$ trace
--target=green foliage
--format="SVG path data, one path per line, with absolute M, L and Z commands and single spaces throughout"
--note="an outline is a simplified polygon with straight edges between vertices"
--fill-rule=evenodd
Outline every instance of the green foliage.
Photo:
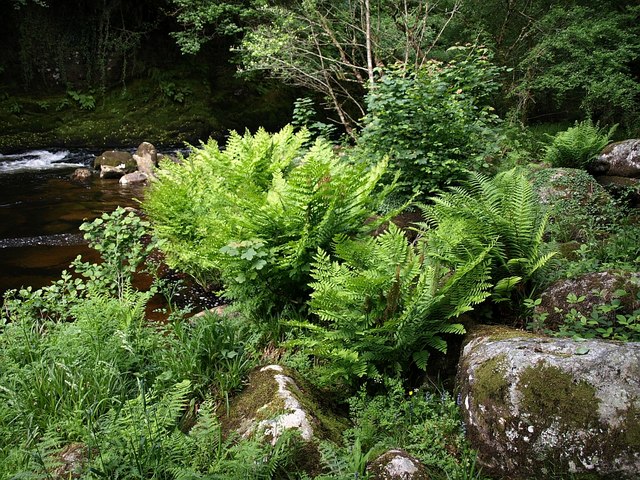
M 494 284 L 492 295 L 495 301 L 509 300 L 511 291 L 518 285 L 522 286 L 544 267 L 555 254 L 545 251 L 544 237 L 548 216 L 543 210 L 531 184 L 523 173 L 516 169 L 497 174 L 492 180 L 477 173 L 471 174 L 467 187 L 456 187 L 433 199 L 434 204 L 423 209 L 429 225 L 436 227 L 429 234 L 428 241 L 432 248 L 437 250 L 442 245 L 453 252 L 460 252 L 464 255 L 472 255 L 491 243 L 489 254 L 491 260 L 491 278 Z
M 640 307 L 627 314 L 623 310 L 622 299 L 630 294 L 623 290 L 616 290 L 610 302 L 593 305 L 591 312 L 587 316 L 574 307 L 565 312 L 556 307 L 556 312 L 563 315 L 562 323 L 549 329 L 545 324 L 546 313 L 539 314 L 533 313 L 526 328 L 549 335 L 561 337 L 570 337 L 578 340 L 598 338 L 610 340 L 636 342 L 640 341 Z M 578 296 L 574 294 L 569 294 L 566 301 L 570 305 L 577 305 L 585 301 L 585 296 Z M 532 309 L 540 303 L 539 299 L 530 301 L 525 305 Z M 634 301 L 634 305 L 640 305 L 640 292 L 638 292 Z
M 312 99 L 307 97 L 299 98 L 294 102 L 294 109 L 292 117 L 292 125 L 299 128 L 306 128 L 310 133 L 312 138 L 323 137 L 326 139 L 330 139 L 335 133 L 336 129 L 335 125 L 330 124 L 314 119 L 317 117 L 317 113 L 314 107 L 314 103 Z
M 186 86 L 182 86 L 172 81 L 160 81 L 159 86 L 161 93 L 168 99 L 172 101 L 180 104 L 184 103 L 187 97 L 193 93 L 190 88 Z
M 352 445 L 345 447 L 339 447 L 332 443 L 327 441 L 320 443 L 319 448 L 321 455 L 321 461 L 328 473 L 315 477 L 318 480 L 338 480 L 365 479 L 369 478 L 366 471 L 367 463 L 372 459 L 374 451 L 372 448 L 364 452 L 361 445 L 360 439 L 356 437 Z
M 460 412 L 455 401 L 447 392 L 427 389 L 415 389 L 407 391 L 399 380 L 383 377 L 384 390 L 373 396 L 367 394 L 365 389 L 361 389 L 358 395 L 350 399 L 350 412 L 355 426 L 344 434 L 347 442 L 353 444 L 358 441 L 363 452 L 373 449 L 377 452 L 400 446 L 421 461 L 433 477 L 462 480 L 483 478 L 475 464 L 475 454 L 466 443 Z
M 79 91 L 73 90 L 67 90 L 67 93 L 70 98 L 75 101 L 82 110 L 94 110 L 96 105 L 95 98 L 92 90 L 88 93 L 84 93 Z
M 336 234 L 353 235 L 376 229 L 377 223 L 363 225 L 384 198 L 388 189 L 375 196 L 371 195 L 386 167 L 384 160 L 371 168 L 346 164 L 335 155 L 330 144 L 319 141 L 308 149 L 302 148 L 309 136 L 305 130 L 294 134 L 292 127 L 287 127 L 273 136 L 260 129 L 255 135 L 232 133 L 223 151 L 213 141 L 194 151 L 181 165 L 166 163 L 146 196 L 144 207 L 152 219 L 156 233 L 164 242 L 163 247 L 170 265 L 190 273 L 204 284 L 221 279 L 227 297 L 237 301 L 254 314 L 277 313 L 286 307 L 301 308 L 307 298 L 310 266 L 317 248 L 327 248 Z
M 492 64 L 490 50 L 480 47 L 454 47 L 454 59 L 449 62 L 430 61 L 420 69 L 413 71 L 388 69 L 368 94 L 368 111 L 359 144 L 365 155 L 373 158 L 386 154 L 390 154 L 392 171 L 399 171 L 401 181 L 406 192 L 419 191 L 425 194 L 432 193 L 464 179 L 469 171 L 481 170 L 498 150 L 500 121 L 489 105 L 490 96 L 498 89 L 497 77 L 500 69 Z
M 546 221 L 528 180 L 515 169 L 489 179 L 478 174 L 472 175 L 467 188 L 457 187 L 433 199 L 433 206 L 423 208 L 427 219 L 424 240 L 415 245 L 409 245 L 403 233 L 393 225 L 384 233 L 374 238 L 355 240 L 337 237 L 333 249 L 337 262 L 324 251 L 318 250 L 312 272 L 311 311 L 320 318 L 316 321 L 296 321 L 289 324 L 305 329 L 309 334 L 289 342 L 328 362 L 317 369 L 325 382 L 343 381 L 348 383 L 359 377 L 373 377 L 380 373 L 395 374 L 406 372 L 412 363 L 425 369 L 431 348 L 445 352 L 447 345 L 441 334 L 464 333 L 464 328 L 454 320 L 489 297 L 495 302 L 508 301 L 516 289 L 523 291 L 536 272 L 545 266 L 555 253 L 546 251 L 543 239 Z
M 579 241 L 584 242 L 597 239 L 607 235 L 619 221 L 621 212 L 610 196 L 586 171 L 579 169 L 542 169 L 531 174 L 532 182 L 541 200 L 545 204 L 550 218 L 549 227 L 549 234 L 552 240 L 559 242 Z
M 100 217 L 91 222 L 85 222 L 80 226 L 80 230 L 85 232 L 84 238 L 89 241 L 89 246 L 100 253 L 103 261 L 99 264 L 94 264 L 82 262 L 79 256 L 72 265 L 76 271 L 88 279 L 95 285 L 115 292 L 118 297 L 122 297 L 125 290 L 131 286 L 132 276 L 157 244 L 154 240 L 142 241 L 149 227 L 149 223 L 142 220 L 132 212 L 127 212 L 124 208 L 119 207 L 110 214 L 105 213 Z
M 549 162 L 553 167 L 587 168 L 609 142 L 618 125 L 614 125 L 608 132 L 594 124 L 589 120 L 577 123 L 565 131 L 557 134 L 553 137 L 545 152 L 544 161 Z
M 454 319 L 489 296 L 488 271 L 488 247 L 473 257 L 444 258 L 443 252 L 432 252 L 422 244 L 416 248 L 408 244 L 403 233 L 391 224 L 388 231 L 375 238 L 358 241 L 340 239 L 334 248 L 339 261 L 333 262 L 326 252 L 318 251 L 312 273 L 314 279 L 310 305 L 312 312 L 318 315 L 319 321 L 315 323 L 297 323 L 310 331 L 310 337 L 291 342 L 300 345 L 315 356 L 330 361 L 326 369 L 318 368 L 328 383 L 338 380 L 349 382 L 355 377 L 373 377 L 382 372 L 396 373 L 405 372 L 413 361 L 422 370 L 426 367 L 430 348 L 446 351 L 445 333 L 464 333 L 464 328 Z
M 574 109 L 577 104 L 584 114 L 607 122 L 620 121 L 630 127 L 638 115 L 638 96 L 640 92 L 640 84 L 634 74 L 632 65 L 640 56 L 640 45 L 637 21 L 639 6 L 629 4 L 614 8 L 599 4 L 595 5 L 555 5 L 536 21 L 535 44 L 522 58 L 519 66 L 523 80 L 518 86 L 518 94 L 522 98 L 555 103 L 555 107 Z
M 250 21 L 259 16 L 257 7 L 264 5 L 259 1 L 239 1 L 234 0 L 211 2 L 199 0 L 170 0 L 176 10 L 176 18 L 183 30 L 171 33 L 183 53 L 194 54 L 198 52 L 203 44 L 215 36 L 234 36 L 242 32 L 245 23 Z
M 166 326 L 164 332 L 166 343 L 166 351 L 157 358 L 162 372 L 157 381 L 161 385 L 170 385 L 183 379 L 188 379 L 192 384 L 194 391 L 204 398 L 213 394 L 214 398 L 221 400 L 240 388 L 247 373 L 255 364 L 251 354 L 250 334 L 242 321 L 231 317 L 221 317 L 208 313 L 189 322 L 185 322 L 180 318 Z

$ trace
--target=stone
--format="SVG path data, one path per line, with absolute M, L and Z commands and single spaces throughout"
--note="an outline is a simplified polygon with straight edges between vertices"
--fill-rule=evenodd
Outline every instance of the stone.
M 472 447 L 478 451 L 478 461 L 484 473 L 500 478 L 518 479 L 533 478 L 547 478 L 559 474 L 590 474 L 597 477 L 636 478 L 640 475 L 640 343 L 623 343 L 592 340 L 579 342 L 568 339 L 554 339 L 500 327 L 480 327 L 470 334 L 461 354 L 457 379 L 461 405 L 468 438 Z
M 384 453 L 372 462 L 367 468 L 367 472 L 372 480 L 427 480 L 430 478 L 423 464 L 404 450 L 394 449 Z
M 631 139 L 609 144 L 591 165 L 590 169 L 594 174 L 601 175 L 627 177 L 640 177 L 640 139 Z
M 87 458 L 87 447 L 81 443 L 72 443 L 66 447 L 57 455 L 60 465 L 54 470 L 52 478 L 62 480 L 78 479 L 82 477 L 82 470 Z
M 109 151 L 105 151 L 100 155 L 95 157 L 94 161 L 93 168 L 97 170 L 102 166 L 118 167 L 122 164 L 125 171 L 124 173 L 129 173 L 137 170 L 137 165 L 131 154 L 127 152 L 110 150 Z
M 82 183 L 88 182 L 92 178 L 92 173 L 90 169 L 86 168 L 78 168 L 71 174 L 70 178 L 72 181 Z
M 139 146 L 136 152 L 133 156 L 133 158 L 136 162 L 138 171 L 146 174 L 149 178 L 153 178 L 155 169 L 158 165 L 158 155 L 155 147 L 151 143 L 143 142 Z
M 555 224 L 556 240 L 562 242 L 578 241 L 584 242 L 588 236 L 584 225 L 589 225 L 594 228 L 600 228 L 613 223 L 618 211 L 613 199 L 604 189 L 590 174 L 583 170 L 567 168 L 548 168 L 532 172 L 530 177 L 535 191 L 541 203 L 545 205 L 550 217 L 550 223 Z
M 120 185 L 132 185 L 143 184 L 147 183 L 148 179 L 148 175 L 139 171 L 130 173 L 124 174 L 119 180 Z
M 121 164 L 116 166 L 102 165 L 100 167 L 100 178 L 105 179 L 118 179 L 123 176 L 126 172 L 126 168 L 124 164 Z
M 608 193 L 610 193 L 613 197 L 626 203 L 633 207 L 640 205 L 640 178 L 631 178 L 616 176 L 600 176 L 595 178 L 601 186 L 602 185 Z
M 297 450 L 300 457 L 296 457 L 295 462 L 312 477 L 320 473 L 321 469 L 318 445 L 320 440 L 330 440 L 336 443 L 341 442 L 341 434 L 348 426 L 346 421 L 321 408 L 313 389 L 293 372 L 278 365 L 270 365 L 253 370 L 248 376 L 248 385 L 230 402 L 228 411 L 220 415 L 221 424 L 224 433 L 247 438 L 256 436 L 274 445 L 286 430 L 295 430 L 303 443 L 302 447 Z
M 547 287 L 540 296 L 541 302 L 535 309 L 536 314 L 545 316 L 544 327 L 556 330 L 558 325 L 562 324 L 565 315 L 573 309 L 588 318 L 599 305 L 609 305 L 616 299 L 620 300 L 621 306 L 619 310 L 613 310 L 609 312 L 599 312 L 600 315 L 614 322 L 617 314 L 624 313 L 629 314 L 640 307 L 640 303 L 637 298 L 637 293 L 640 289 L 640 274 L 624 272 L 606 271 L 602 272 L 590 273 L 571 279 L 562 279 Z M 568 296 L 573 293 L 577 298 L 584 297 L 582 301 L 572 303 L 568 301 Z M 627 293 L 622 296 L 617 294 L 617 290 L 623 290 Z

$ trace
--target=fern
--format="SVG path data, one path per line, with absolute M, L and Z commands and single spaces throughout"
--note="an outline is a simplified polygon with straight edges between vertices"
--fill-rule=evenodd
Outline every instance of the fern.
M 493 294 L 495 300 L 505 300 L 516 287 L 530 280 L 555 254 L 546 250 L 543 239 L 548 217 L 541 208 L 531 185 L 524 175 L 513 169 L 489 178 L 479 174 L 471 174 L 468 186 L 455 188 L 433 199 L 433 206 L 422 206 L 427 223 L 421 225 L 427 230 L 425 234 L 432 248 L 444 250 L 438 255 L 445 260 L 473 254 L 481 251 L 487 244 L 494 244 L 489 253 L 491 260 L 491 279 L 495 286 Z
M 221 279 L 226 297 L 236 301 L 257 318 L 289 308 L 302 309 L 309 295 L 310 265 L 318 248 L 328 249 L 335 235 L 351 236 L 373 230 L 385 219 L 364 225 L 394 186 L 384 188 L 379 194 L 372 195 L 387 167 L 386 160 L 372 167 L 348 164 L 335 155 L 331 145 L 321 140 L 303 150 L 308 135 L 305 131 L 294 134 L 289 126 L 271 136 L 262 130 L 254 135 L 232 134 L 223 151 L 213 142 L 197 150 L 181 165 L 165 164 L 165 170 L 151 188 L 144 205 L 152 220 L 157 234 L 164 242 L 164 249 L 171 265 L 185 271 L 193 272 L 206 283 Z
M 574 126 L 551 137 L 551 142 L 546 149 L 544 160 L 550 163 L 553 167 L 587 168 L 590 164 L 610 141 L 617 127 L 617 124 L 610 128 L 608 132 L 597 125 L 594 125 L 590 119 L 579 123 L 577 121 Z
M 329 364 L 324 373 L 326 382 L 338 380 L 350 381 L 354 378 L 406 370 L 413 361 L 421 368 L 426 368 L 429 349 L 447 350 L 442 334 L 464 333 L 464 328 L 453 319 L 484 300 L 489 294 L 488 272 L 489 268 L 488 252 L 491 246 L 475 255 L 446 265 L 437 255 L 430 256 L 423 245 L 410 246 L 404 234 L 392 224 L 388 231 L 375 238 L 358 241 L 344 239 L 335 245 L 335 253 L 340 261 L 333 261 L 325 251 L 318 251 L 312 273 L 313 281 L 310 308 L 319 318 L 319 325 L 298 324 L 310 332 L 308 337 L 292 341 L 317 357 L 325 359 Z

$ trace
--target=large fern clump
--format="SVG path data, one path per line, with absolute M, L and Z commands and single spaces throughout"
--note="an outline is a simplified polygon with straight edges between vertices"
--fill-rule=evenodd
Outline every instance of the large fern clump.
M 494 284 L 493 295 L 494 300 L 508 300 L 511 291 L 519 285 L 523 285 L 544 267 L 555 254 L 547 249 L 544 239 L 548 216 L 540 205 L 532 186 L 524 174 L 515 168 L 490 178 L 474 172 L 465 187 L 455 187 L 433 199 L 433 205 L 422 207 L 426 221 L 426 233 L 431 250 L 445 249 L 447 255 L 460 255 L 465 256 L 479 254 L 487 245 L 492 244 L 489 254 L 491 261 L 491 279 Z
M 349 381 L 356 377 L 373 376 L 382 373 L 394 374 L 405 371 L 413 361 L 421 368 L 426 368 L 430 348 L 445 352 L 447 345 L 441 334 L 465 332 L 463 326 L 454 320 L 490 295 L 488 249 L 473 257 L 461 258 L 452 262 L 444 261 L 436 255 L 430 255 L 423 242 L 419 246 L 409 245 L 403 233 L 392 224 L 388 231 L 377 237 L 361 241 L 342 239 L 335 245 L 336 262 L 324 251 L 318 251 L 312 274 L 314 291 L 310 303 L 311 309 L 320 319 L 315 323 L 297 323 L 311 332 L 310 336 L 296 342 L 318 357 L 328 360 L 325 379 Z
M 338 237 L 333 247 L 333 258 L 326 250 L 318 250 L 312 272 L 313 281 L 310 308 L 318 319 L 291 323 L 303 329 L 306 335 L 292 342 L 324 362 L 324 380 L 350 382 L 359 377 L 406 372 L 412 364 L 425 369 L 431 349 L 446 352 L 445 334 L 465 332 L 458 317 L 490 297 L 495 301 L 508 300 L 516 288 L 523 287 L 554 255 L 546 251 L 543 239 L 546 220 L 525 177 L 514 169 L 500 174 L 491 179 L 478 174 L 473 174 L 467 187 L 457 187 L 433 199 L 433 204 L 424 208 L 426 221 L 417 244 L 409 244 L 404 234 L 393 225 L 383 234 L 374 238 L 355 240 Z
M 609 143 L 618 125 L 615 125 L 607 131 L 596 124 L 595 126 L 590 119 L 577 123 L 565 131 L 560 132 L 551 138 L 551 142 L 546 149 L 544 160 L 550 163 L 555 167 L 586 168 Z
M 385 160 L 372 167 L 348 164 L 335 154 L 330 144 L 319 140 L 309 148 L 303 147 L 308 139 L 306 131 L 294 133 L 290 126 L 272 135 L 261 130 L 254 135 L 232 134 L 223 151 L 213 141 L 201 147 L 180 165 L 165 163 L 157 181 L 152 185 L 144 204 L 172 266 L 192 274 L 204 284 L 221 279 L 227 297 L 236 300 L 256 315 L 276 312 L 287 306 L 302 307 L 308 294 L 309 269 L 317 248 L 328 248 L 335 234 L 355 235 L 377 228 L 377 223 L 364 224 L 385 197 L 388 189 L 372 195 L 386 168 Z

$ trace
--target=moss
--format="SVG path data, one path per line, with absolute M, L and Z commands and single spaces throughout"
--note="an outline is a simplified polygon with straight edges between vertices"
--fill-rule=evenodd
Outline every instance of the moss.
M 185 142 L 193 143 L 211 136 L 219 140 L 223 139 L 229 129 L 257 128 L 260 124 L 270 129 L 278 129 L 290 120 L 292 96 L 289 90 L 270 85 L 270 89 L 258 90 L 253 86 L 237 80 L 221 89 L 202 76 L 175 73 L 171 83 L 177 91 L 187 92 L 180 103 L 171 97 L 174 93 L 162 90 L 157 80 L 145 78 L 130 81 L 125 90 L 121 87 L 110 90 L 103 95 L 95 95 L 95 109 L 83 110 L 64 92 L 36 98 L 37 93 L 16 94 L 0 101 L 0 148 L 3 152 L 41 147 L 83 147 L 101 149 L 138 145 L 141 141 L 148 141 L 159 146 L 181 145 Z
M 505 358 L 504 354 L 490 359 L 477 368 L 474 391 L 475 395 L 475 399 L 478 404 L 495 403 L 502 404 L 508 392 L 509 384 L 505 377 L 506 369 L 504 365 Z
M 598 410 L 599 400 L 596 396 L 595 388 L 587 382 L 583 381 L 576 382 L 570 373 L 565 372 L 558 368 L 542 362 L 534 366 L 527 367 L 522 371 L 517 387 L 522 396 L 523 410 L 530 413 L 534 422 L 540 427 L 547 428 L 553 421 L 569 427 L 587 429 L 599 423 Z
M 516 338 L 539 338 L 539 336 L 525 331 L 507 327 L 502 325 L 480 325 L 469 328 L 469 341 L 475 338 L 485 337 L 489 341 L 495 341 L 508 340 Z
M 332 406 L 325 403 L 322 398 L 323 398 L 316 389 L 294 372 L 285 369 L 286 374 L 294 379 L 294 385 L 291 385 L 291 391 L 302 406 L 305 411 L 309 412 L 312 417 L 317 420 L 314 425 L 315 434 L 319 438 L 330 440 L 339 445 L 342 441 L 342 434 L 344 430 L 350 427 L 348 420 L 332 413 Z
M 263 420 L 270 419 L 284 413 L 285 409 L 284 401 L 277 395 L 278 385 L 274 378 L 277 373 L 272 370 L 262 371 L 259 367 L 249 375 L 248 386 L 230 402 L 230 409 L 227 415 L 223 408 L 220 414 L 223 432 L 226 436 L 235 431 L 243 431 L 249 423 L 254 425 Z M 334 415 L 320 403 L 317 396 L 311 387 L 292 371 L 283 368 L 282 374 L 292 378 L 295 382 L 287 384 L 288 389 L 301 405 L 304 411 L 308 413 L 314 432 L 314 437 L 311 442 L 302 442 L 296 446 L 295 463 L 302 470 L 313 476 L 318 475 L 322 469 L 320 455 L 317 443 L 318 439 L 328 439 L 337 443 L 341 441 L 342 433 L 348 426 L 346 420 Z
M 284 409 L 284 402 L 271 402 L 268 409 L 260 409 L 271 400 L 280 398 L 277 396 L 278 386 L 273 377 L 273 371 L 267 371 L 263 372 L 256 368 L 249 376 L 248 386 L 239 394 L 231 400 L 228 413 L 223 408 L 219 415 L 225 436 L 231 432 L 239 430 L 245 422 L 250 421 L 255 418 L 258 421 L 271 418 Z M 260 412 L 260 418 L 256 418 L 257 412 Z

